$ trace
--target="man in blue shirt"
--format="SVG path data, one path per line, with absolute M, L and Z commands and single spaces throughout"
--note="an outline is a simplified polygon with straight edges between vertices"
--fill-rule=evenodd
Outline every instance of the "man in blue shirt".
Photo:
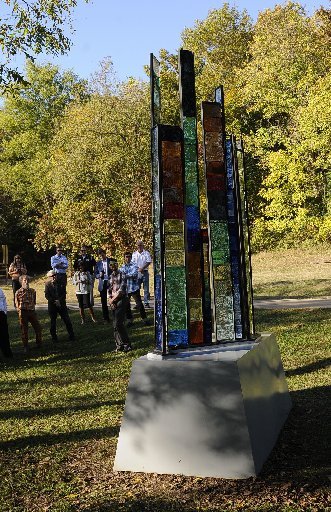
M 130 305 L 130 298 L 133 298 L 139 311 L 141 317 L 146 326 L 150 324 L 150 323 L 147 317 L 143 302 L 142 302 L 140 294 L 140 287 L 138 283 L 138 265 L 132 262 L 132 253 L 127 251 L 124 255 L 125 262 L 120 269 L 119 269 L 121 273 L 125 274 L 126 278 L 127 290 L 127 294 L 129 298 L 126 315 L 128 320 L 128 326 L 131 326 L 133 323 L 133 318 Z
M 57 245 L 56 248 L 56 254 L 51 257 L 51 266 L 52 268 L 58 276 L 57 277 L 57 282 L 62 285 L 66 286 L 67 282 L 67 276 L 66 272 L 68 267 L 68 261 L 66 257 L 62 254 L 63 249 L 61 245 Z

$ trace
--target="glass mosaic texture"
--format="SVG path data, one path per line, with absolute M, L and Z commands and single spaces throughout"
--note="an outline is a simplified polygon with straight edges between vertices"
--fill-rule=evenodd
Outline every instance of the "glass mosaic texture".
M 181 108 L 181 117 L 184 140 L 184 160 L 185 194 L 186 234 L 186 258 L 192 262 L 191 254 L 196 255 L 194 268 L 189 264 L 187 269 L 188 291 L 189 340 L 191 344 L 204 344 L 203 325 L 204 297 L 203 293 L 204 279 L 202 267 L 202 246 L 200 228 L 199 176 L 198 167 L 197 138 L 196 104 L 194 62 L 193 53 L 186 50 L 179 50 L 179 85 Z
M 207 204 L 209 231 L 209 241 L 211 297 L 211 303 L 213 314 L 213 330 L 216 336 L 216 341 L 235 340 L 235 325 L 231 269 L 230 260 L 230 242 L 227 217 L 227 187 L 224 148 L 224 124 L 221 105 L 214 102 L 202 102 L 202 116 L 205 174 L 206 178 Z
M 237 143 L 234 137 L 226 140 L 225 131 L 223 88 L 215 90 L 215 102 L 202 102 L 203 147 L 207 202 L 207 228 L 201 229 L 195 84 L 194 55 L 189 50 L 179 50 L 179 85 L 181 116 L 181 128 L 161 124 L 160 62 L 151 54 L 150 78 L 151 90 L 151 152 L 152 174 L 154 268 L 155 330 L 156 349 L 166 355 L 171 349 L 245 339 L 254 334 L 254 319 L 249 237 L 249 228 L 242 142 Z
M 164 139 L 161 144 L 161 152 L 162 156 L 161 169 L 163 176 L 163 192 L 164 220 L 164 265 L 165 271 L 164 276 L 165 284 L 167 348 L 178 346 L 185 347 L 188 343 L 188 310 L 186 279 L 185 248 L 184 198 L 183 189 L 182 142 Z M 164 127 L 170 136 L 171 127 Z M 182 131 L 176 127 L 178 134 L 182 137 Z M 172 187 L 167 189 L 168 183 L 172 183 Z

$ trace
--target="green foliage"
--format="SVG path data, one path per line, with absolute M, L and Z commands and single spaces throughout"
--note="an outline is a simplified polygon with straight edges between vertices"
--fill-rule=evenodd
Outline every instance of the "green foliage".
M 65 111 L 70 102 L 87 98 L 87 92 L 85 83 L 70 72 L 60 73 L 57 67 L 51 65 L 37 66 L 31 63 L 27 63 L 27 83 L 16 87 L 15 93 L 8 94 L 5 100 L 3 110 L 0 111 L 0 191 L 13 206 L 17 223 L 25 228 L 27 238 L 33 235 L 36 222 L 39 216 L 49 209 L 51 200 L 51 183 L 49 179 L 49 146 L 56 130 L 57 123 Z M 15 222 L 12 227 L 15 231 Z
M 247 63 L 249 59 L 250 45 L 253 33 L 252 21 L 246 11 L 241 12 L 235 7 L 231 7 L 225 2 L 221 8 L 211 10 L 205 20 L 195 22 L 195 27 L 185 29 L 182 35 L 183 47 L 194 52 L 195 58 L 197 96 L 198 102 L 207 100 L 214 101 L 214 89 L 222 84 L 226 92 L 226 102 L 228 122 L 232 122 L 236 102 L 240 93 L 238 79 L 238 73 Z
M 70 13 L 77 4 L 77 0 L 5 0 L 6 7 L 2 6 L 3 12 L 0 21 L 0 46 L 2 53 L 2 58 L 0 62 L 0 86 L 4 89 L 12 88 L 13 83 L 25 84 L 26 80 L 20 72 L 12 67 L 12 59 L 17 54 L 23 54 L 28 60 L 34 61 L 34 56 L 43 52 L 56 55 L 66 53 L 71 46 L 69 38 L 65 34 L 66 25 L 71 23 Z
M 82 242 L 87 243 L 95 248 L 102 246 L 109 248 L 113 253 L 132 246 L 137 238 L 142 237 L 148 245 L 151 237 L 150 167 L 149 92 L 147 85 L 134 80 L 118 85 L 117 90 L 104 95 L 94 94 L 88 102 L 74 105 L 69 109 L 51 145 L 50 178 L 54 207 L 40 219 L 35 243 L 38 247 L 47 248 L 60 241 L 68 247 L 77 248 Z
M 327 241 L 331 239 L 330 221 L 331 211 L 331 130 L 330 126 L 331 60 L 331 10 L 321 8 L 310 17 L 299 3 L 288 2 L 262 12 L 254 25 L 247 13 L 225 3 L 221 8 L 210 11 L 207 18 L 182 31 L 182 47 L 195 53 L 197 109 L 201 100 L 212 100 L 215 88 L 222 84 L 224 88 L 227 130 L 244 139 L 247 170 L 248 195 L 254 250 L 277 245 L 294 245 L 308 240 Z M 57 240 L 75 249 L 83 240 L 95 247 L 105 244 L 112 252 L 131 245 L 138 236 L 151 243 L 149 93 L 147 84 L 131 80 L 120 84 L 115 77 L 111 61 L 105 58 L 90 87 L 90 97 L 87 102 L 86 85 L 70 74 L 60 74 L 50 66 L 42 67 L 28 66 L 27 83 L 8 97 L 0 114 L 0 191 L 6 203 L 16 208 L 19 202 L 18 225 L 27 226 L 30 233 L 36 233 L 35 245 L 40 248 L 50 247 Z M 161 64 L 161 84 L 162 124 L 180 124 L 177 56 L 162 48 L 159 57 Z M 202 169 L 202 147 L 199 143 L 200 183 L 202 214 L 204 220 L 206 202 Z M 65 1 L 59 4 L 62 14 L 77 3 Z M 3 234 L 10 223 L 5 219 Z M 197 132 L 201 141 L 201 122 Z M 49 6 L 58 2 L 45 2 Z
M 329 93 L 331 65 L 329 19 L 326 11 L 319 11 L 309 18 L 299 4 L 289 2 L 261 13 L 254 28 L 254 37 L 250 48 L 251 54 L 250 62 L 243 70 L 243 95 L 247 112 L 251 122 L 245 137 L 247 153 L 255 160 L 256 166 L 253 170 L 254 182 L 249 178 L 251 201 L 257 200 L 259 204 L 254 220 L 253 235 L 255 250 L 279 243 L 293 245 L 307 239 L 319 239 L 317 233 L 322 222 L 322 217 L 328 209 L 330 158 L 330 133 L 328 119 L 330 108 L 327 98 Z

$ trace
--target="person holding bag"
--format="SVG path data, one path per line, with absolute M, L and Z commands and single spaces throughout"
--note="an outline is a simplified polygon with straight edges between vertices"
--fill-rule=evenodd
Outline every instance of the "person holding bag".
M 83 262 L 79 262 L 78 266 L 78 270 L 73 275 L 72 281 L 76 289 L 76 296 L 78 301 L 81 319 L 81 323 L 84 324 L 85 322 L 85 314 L 84 310 L 86 307 L 89 311 L 93 322 L 96 323 L 96 321 L 92 305 L 90 299 L 90 293 L 91 287 L 93 282 L 92 277 L 89 272 L 85 270 L 85 266 Z

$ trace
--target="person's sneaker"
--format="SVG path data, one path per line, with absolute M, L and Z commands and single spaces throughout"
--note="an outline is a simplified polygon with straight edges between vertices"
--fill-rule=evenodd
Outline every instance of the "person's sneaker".
M 144 306 L 144 307 L 148 309 L 151 308 L 150 304 L 149 303 L 145 303 Z
M 133 320 L 128 320 L 126 325 L 127 327 L 131 327 L 133 324 Z
M 122 345 L 120 346 L 115 348 L 115 351 L 116 353 L 124 351 L 124 346 Z
M 128 345 L 124 346 L 124 352 L 127 352 L 125 353 L 132 351 L 132 347 Z
M 146 319 L 143 320 L 143 323 L 146 325 L 151 325 L 151 321 L 150 320 L 146 318 Z

